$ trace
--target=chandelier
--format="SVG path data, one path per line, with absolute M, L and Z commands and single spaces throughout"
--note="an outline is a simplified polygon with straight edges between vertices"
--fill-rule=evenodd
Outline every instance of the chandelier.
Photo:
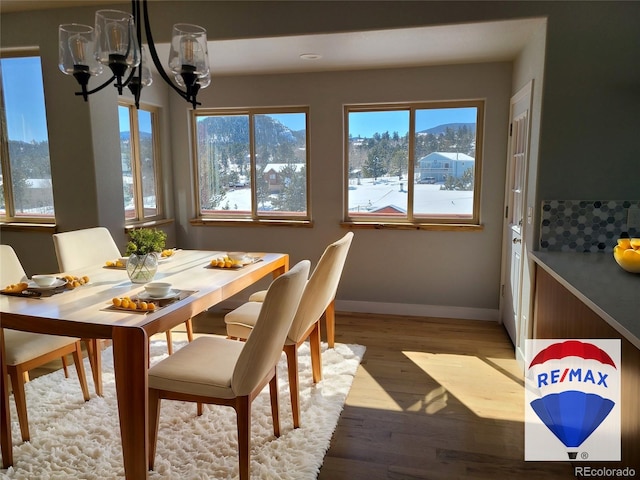
M 197 95 L 200 89 L 209 86 L 211 79 L 209 65 L 206 30 L 199 26 L 183 23 L 174 25 L 173 30 L 168 63 L 173 79 L 165 71 L 158 56 L 152 36 L 146 0 L 132 0 L 132 13 L 115 10 L 98 10 L 95 15 L 95 27 L 73 23 L 59 25 L 59 68 L 63 73 L 74 76 L 81 87 L 81 91 L 74 94 L 81 95 L 87 102 L 88 96 L 101 90 L 112 83 L 121 95 L 125 87 L 129 88 L 135 99 L 135 106 L 139 107 L 140 94 L 143 87 L 151 85 L 152 79 L 146 50 L 142 45 L 142 25 L 143 23 L 149 53 L 155 67 L 164 81 L 175 91 L 195 108 L 200 104 L 197 100 Z M 104 66 L 108 66 L 113 75 L 107 81 L 93 89 L 88 89 L 89 79 L 102 73 Z

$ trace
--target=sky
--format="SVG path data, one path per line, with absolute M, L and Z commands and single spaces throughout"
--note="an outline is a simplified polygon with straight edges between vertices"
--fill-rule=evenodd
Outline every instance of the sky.
M 407 134 L 409 126 L 409 113 L 406 109 L 401 111 L 351 112 L 349 116 L 349 134 L 354 137 L 359 136 L 369 138 L 375 133 L 383 133 L 387 131 L 391 134 L 397 131 L 400 136 Z M 476 123 L 476 108 L 448 108 L 444 109 L 424 109 L 416 111 L 416 130 L 420 131 L 448 123 Z
M 44 113 L 44 97 L 41 65 L 39 57 L 27 57 L 23 58 L 6 58 L 1 60 L 5 108 L 7 119 L 7 127 L 9 139 L 27 142 L 35 141 L 40 142 L 48 140 L 46 121 Z M 18 81 L 7 81 L 12 78 Z

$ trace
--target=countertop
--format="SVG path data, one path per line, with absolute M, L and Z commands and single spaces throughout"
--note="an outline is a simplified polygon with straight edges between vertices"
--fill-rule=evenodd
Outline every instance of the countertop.
M 612 253 L 580 253 L 558 252 L 530 252 L 532 259 L 541 267 L 596 313 L 612 327 L 633 344 L 640 349 L 640 275 L 627 272 L 616 263 Z

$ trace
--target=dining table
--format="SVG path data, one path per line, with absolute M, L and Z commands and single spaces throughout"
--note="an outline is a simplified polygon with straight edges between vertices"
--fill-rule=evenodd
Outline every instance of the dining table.
M 160 260 L 154 281 L 170 282 L 177 296 L 173 301 L 161 302 L 155 310 L 144 313 L 115 308 L 112 299 L 144 295 L 144 284 L 132 283 L 125 269 L 98 264 L 71 272 L 60 272 L 59 276 L 88 277 L 88 282 L 72 289 L 65 289 L 55 295 L 0 295 L 0 395 L 2 468 L 7 469 L 13 464 L 13 451 L 3 329 L 9 329 L 90 339 L 107 339 L 112 342 L 115 382 L 123 456 L 125 479 L 137 480 L 148 478 L 148 396 L 149 338 L 154 334 L 165 332 L 213 306 L 235 295 L 269 275 L 274 278 L 289 270 L 289 255 L 284 253 L 250 253 L 251 263 L 235 268 L 213 267 L 210 260 L 223 256 L 226 252 L 203 250 L 178 250 L 170 257 Z

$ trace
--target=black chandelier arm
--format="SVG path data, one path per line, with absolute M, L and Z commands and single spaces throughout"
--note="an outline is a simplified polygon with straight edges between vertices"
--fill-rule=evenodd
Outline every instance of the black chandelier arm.
M 113 75 L 111 78 L 101 85 L 97 87 L 94 89 L 84 92 L 75 92 L 75 95 L 81 95 L 85 96 L 90 95 L 99 91 L 103 89 L 111 84 L 115 81 L 117 75 Z
M 148 5 L 147 0 L 143 0 L 143 6 L 144 20 L 146 36 L 150 54 L 153 62 L 160 75 L 166 83 L 178 93 L 181 97 L 190 102 L 197 103 L 197 102 L 192 101 L 187 93 L 176 87 L 169 77 L 166 73 L 159 59 L 152 36 L 148 12 Z

